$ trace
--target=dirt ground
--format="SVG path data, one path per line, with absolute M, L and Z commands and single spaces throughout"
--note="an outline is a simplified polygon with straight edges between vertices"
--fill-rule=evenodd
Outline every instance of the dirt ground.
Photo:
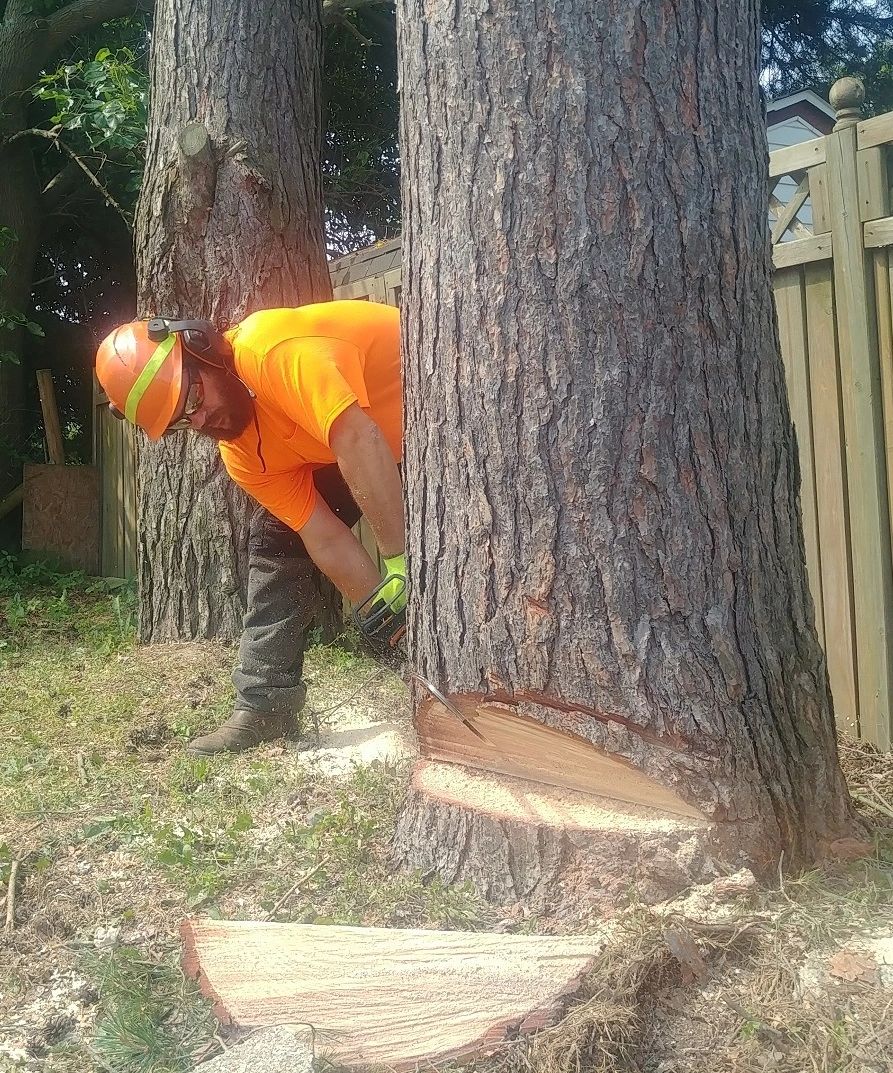
M 14 870 L 14 903 L 0 893 L 0 970 L 0 1071 L 166 1073 L 190 1069 L 228 1043 L 193 987 L 179 972 L 179 924 L 188 912 L 246 919 L 552 932 L 556 923 L 524 906 L 486 907 L 470 889 L 452 890 L 391 868 L 388 849 L 413 747 L 404 684 L 361 656 L 339 647 L 315 648 L 306 662 L 310 710 L 319 714 L 319 741 L 309 716 L 302 740 L 266 747 L 245 756 L 195 760 L 183 753 L 188 737 L 224 718 L 231 703 L 231 651 L 216 645 L 192 645 L 139 649 L 134 645 L 131 593 L 33 572 L 23 577 L 0 574 L 0 892 L 7 891 Z M 683 903 L 655 911 L 638 904 L 634 891 L 615 911 L 618 939 L 591 980 L 589 999 L 560 1026 L 498 1057 L 496 1069 L 680 1071 L 887 1072 L 893 1065 L 893 763 L 863 747 L 843 745 L 846 771 L 873 834 L 867 857 L 828 860 L 820 869 L 761 890 L 748 883 L 695 893 Z M 591 919 L 561 924 L 586 931 Z

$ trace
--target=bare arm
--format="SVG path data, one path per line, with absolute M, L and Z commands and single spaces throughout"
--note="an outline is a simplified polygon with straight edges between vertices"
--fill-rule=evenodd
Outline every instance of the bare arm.
M 381 429 L 356 403 L 338 417 L 332 426 L 329 442 L 342 474 L 363 514 L 370 524 L 383 557 L 388 558 L 404 553 L 405 539 L 402 484 L 396 462 Z
M 326 575 L 347 598 L 355 603 L 361 602 L 373 591 L 380 581 L 379 571 L 366 551 L 348 527 L 339 520 L 320 497 L 309 519 L 301 529 L 300 534 L 308 553 L 322 573 Z

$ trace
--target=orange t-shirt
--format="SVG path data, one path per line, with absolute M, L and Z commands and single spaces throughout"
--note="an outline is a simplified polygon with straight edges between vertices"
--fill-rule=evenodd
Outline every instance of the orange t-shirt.
M 397 461 L 402 458 L 402 396 L 399 313 L 395 307 L 358 300 L 315 304 L 302 307 L 257 311 L 225 334 L 234 348 L 237 375 L 256 395 L 254 402 L 257 417 L 236 440 L 218 444 L 227 472 L 249 495 L 293 529 L 300 530 L 313 512 L 317 496 L 312 474 L 315 469 L 337 461 L 329 446 L 329 433 L 336 418 L 355 402 L 379 425 Z

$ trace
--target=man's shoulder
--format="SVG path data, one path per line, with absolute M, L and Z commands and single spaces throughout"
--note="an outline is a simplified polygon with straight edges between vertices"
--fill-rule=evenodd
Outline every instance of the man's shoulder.
M 251 314 L 225 333 L 235 349 L 245 348 L 259 354 L 266 353 L 283 341 L 305 333 L 306 329 L 308 307 L 283 307 L 285 308 L 265 309 Z
M 336 300 L 329 302 L 313 303 L 300 306 L 260 310 L 248 316 L 225 334 L 236 347 L 246 347 L 258 354 L 266 353 L 287 340 L 326 337 L 353 342 L 359 332 L 365 334 L 362 329 L 399 322 L 399 310 L 388 305 L 358 300 Z

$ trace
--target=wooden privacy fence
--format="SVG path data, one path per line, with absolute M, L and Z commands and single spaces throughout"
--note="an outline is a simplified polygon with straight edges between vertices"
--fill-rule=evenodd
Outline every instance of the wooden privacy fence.
M 778 150 L 770 155 L 772 243 L 781 344 L 800 456 L 805 543 L 818 630 L 826 652 L 838 721 L 842 728 L 883 748 L 891 748 L 893 574 L 888 474 L 893 474 L 893 225 L 889 155 L 893 144 L 893 113 L 860 122 L 863 90 L 853 79 L 843 79 L 831 93 L 838 120 L 833 134 Z M 101 394 L 97 395 L 95 444 L 103 481 L 103 574 L 133 577 L 136 563 L 136 497 L 131 430 L 110 416 Z M 401 276 L 399 239 L 342 258 L 331 266 L 334 296 L 400 304 Z M 372 536 L 364 525 L 358 530 L 365 546 L 376 555 Z
M 100 487 L 100 570 L 103 577 L 131 578 L 136 576 L 137 536 L 137 507 L 136 458 L 134 446 L 135 429 L 127 422 L 115 418 L 109 411 L 108 399 L 94 378 L 93 409 L 93 451 L 95 464 L 99 467 Z
M 888 473 L 893 471 L 893 300 L 891 288 L 890 144 L 893 140 L 893 113 L 862 122 L 859 118 L 864 92 L 857 81 L 845 78 L 835 86 L 830 97 L 838 118 L 833 134 L 776 151 L 770 157 L 770 177 L 775 188 L 770 209 L 775 218 L 772 232 L 776 304 L 791 409 L 799 447 L 804 538 L 818 631 L 826 652 L 838 723 L 846 730 L 887 749 L 891 742 L 891 619 L 893 615 L 893 574 L 891 570 L 891 521 Z

